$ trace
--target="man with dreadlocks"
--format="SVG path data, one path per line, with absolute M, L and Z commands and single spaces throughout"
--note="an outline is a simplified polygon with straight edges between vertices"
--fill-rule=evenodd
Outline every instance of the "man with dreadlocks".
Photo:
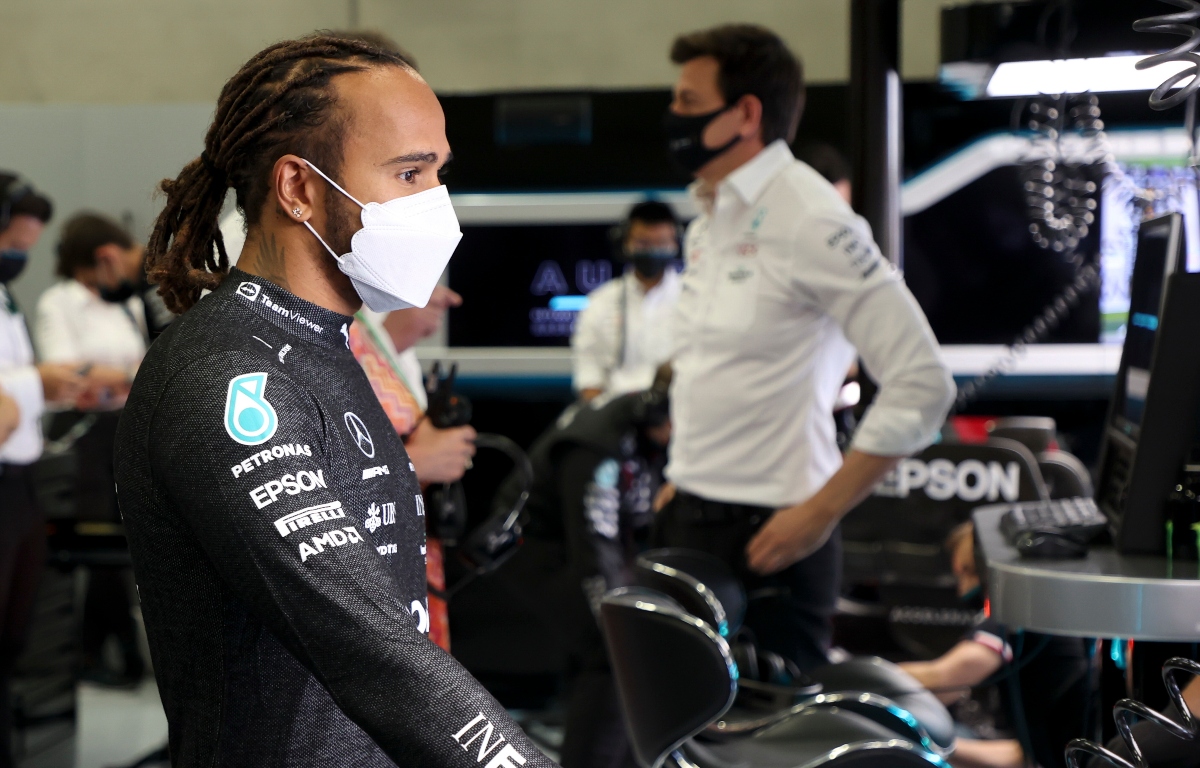
M 424 305 L 461 234 L 438 172 L 449 156 L 442 111 L 432 91 L 402 58 L 367 42 L 320 35 L 273 45 L 251 59 L 223 88 L 202 155 L 161 186 L 167 199 L 148 246 L 149 272 L 172 309 L 183 314 L 156 342 L 139 371 L 119 430 L 116 471 L 119 495 L 170 735 L 174 766 L 551 766 L 503 710 L 453 659 L 428 640 L 423 504 L 411 463 L 347 345 L 352 316 L 364 301 L 377 311 Z M 230 269 L 217 218 L 230 186 L 248 223 L 237 269 Z

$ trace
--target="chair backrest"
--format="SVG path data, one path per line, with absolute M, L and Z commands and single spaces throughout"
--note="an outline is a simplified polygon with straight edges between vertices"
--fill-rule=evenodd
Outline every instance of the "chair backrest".
M 984 444 L 937 444 L 902 462 L 865 500 L 842 520 L 847 582 L 855 584 L 860 577 L 876 578 L 881 574 L 921 576 L 929 567 L 948 572 L 948 563 L 941 548 L 952 527 L 968 519 L 972 510 L 984 504 L 1011 501 L 1028 501 L 1049 498 L 1034 455 L 1021 443 L 996 437 Z
M 854 697 L 842 702 L 841 706 L 891 726 L 896 718 L 907 720 L 906 715 L 915 719 L 915 723 L 909 723 L 914 732 L 910 736 L 930 750 L 944 752 L 952 748 L 955 741 L 955 723 L 949 712 L 936 696 L 898 666 L 881 658 L 863 656 L 853 658 L 845 662 L 819 667 L 811 673 L 814 679 L 823 685 L 823 693 L 831 695 L 842 693 L 873 693 L 885 697 L 903 710 L 905 714 L 897 715 L 893 712 L 869 706 L 870 702 L 864 699 L 859 702 L 862 706 L 856 706 Z
M 990 437 L 1013 439 L 1025 445 L 1032 453 L 1037 454 L 1050 449 L 1057 440 L 1056 422 L 1053 418 L 1041 416 L 1011 416 L 998 418 L 988 423 L 987 429 Z
M 601 621 L 633 750 L 640 764 L 646 768 L 659 768 L 672 751 L 721 716 L 732 705 L 737 687 L 737 671 L 727 643 L 711 626 L 685 611 L 676 601 L 648 589 L 635 587 L 613 590 L 601 602 Z
M 1089 497 L 1094 496 L 1094 488 L 1091 475 L 1086 466 L 1075 456 L 1064 451 L 1052 450 L 1038 454 L 1038 464 L 1046 484 L 1050 498 Z
M 747 598 L 742 584 L 725 563 L 710 554 L 694 550 L 678 548 L 663 548 L 648 551 L 638 556 L 635 562 L 635 580 L 638 585 L 664 593 L 681 604 L 687 612 L 705 621 L 724 637 L 729 637 L 740 628 L 745 615 Z
M 953 527 L 968 520 L 973 509 L 984 504 L 1012 501 L 1028 501 L 1049 498 L 1034 456 L 1022 443 L 994 437 L 983 444 L 937 444 L 912 458 L 904 459 L 867 500 L 850 512 L 842 522 L 844 582 L 850 588 L 861 586 L 878 593 L 880 602 L 888 608 L 887 628 L 893 640 L 920 658 L 933 658 L 953 646 L 974 620 L 974 615 L 960 603 L 945 541 Z M 869 649 L 880 652 L 881 645 Z

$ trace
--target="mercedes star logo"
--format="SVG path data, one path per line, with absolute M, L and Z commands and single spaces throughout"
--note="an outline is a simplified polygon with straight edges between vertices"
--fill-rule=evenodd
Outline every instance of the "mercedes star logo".
M 352 412 L 346 412 L 344 416 L 345 425 L 360 451 L 369 458 L 375 457 L 375 450 L 373 441 L 366 426 L 358 416 Z

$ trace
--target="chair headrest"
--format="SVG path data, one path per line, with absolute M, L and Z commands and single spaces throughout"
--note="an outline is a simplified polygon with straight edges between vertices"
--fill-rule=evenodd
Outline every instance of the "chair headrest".
M 729 637 L 740 628 L 746 611 L 746 596 L 741 582 L 722 561 L 707 553 L 681 548 L 662 548 L 645 552 L 636 559 L 635 576 L 637 583 L 668 595 L 677 601 L 690 613 L 709 623 L 722 636 Z
M 633 749 L 641 765 L 658 768 L 674 749 L 720 717 L 732 705 L 737 687 L 737 671 L 727 643 L 709 624 L 686 612 L 678 602 L 651 590 L 636 587 L 613 590 L 601 602 L 601 621 Z

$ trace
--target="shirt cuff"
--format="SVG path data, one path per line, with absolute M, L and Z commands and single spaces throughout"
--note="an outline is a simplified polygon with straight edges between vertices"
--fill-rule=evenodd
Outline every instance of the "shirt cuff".
M 582 365 L 576 364 L 573 376 L 573 385 L 576 391 L 580 391 L 593 388 L 602 389 L 605 387 L 606 377 L 603 370 L 599 367 L 588 365 Z
M 891 407 L 873 407 L 868 409 L 852 441 L 852 448 L 860 452 L 881 456 L 910 456 L 919 452 L 932 443 L 943 425 L 945 410 L 938 407 L 935 413 L 928 414 L 915 408 Z
M 45 406 L 41 378 L 36 367 L 31 365 L 0 370 L 0 388 L 15 400 L 21 412 L 21 422 L 40 418 Z

